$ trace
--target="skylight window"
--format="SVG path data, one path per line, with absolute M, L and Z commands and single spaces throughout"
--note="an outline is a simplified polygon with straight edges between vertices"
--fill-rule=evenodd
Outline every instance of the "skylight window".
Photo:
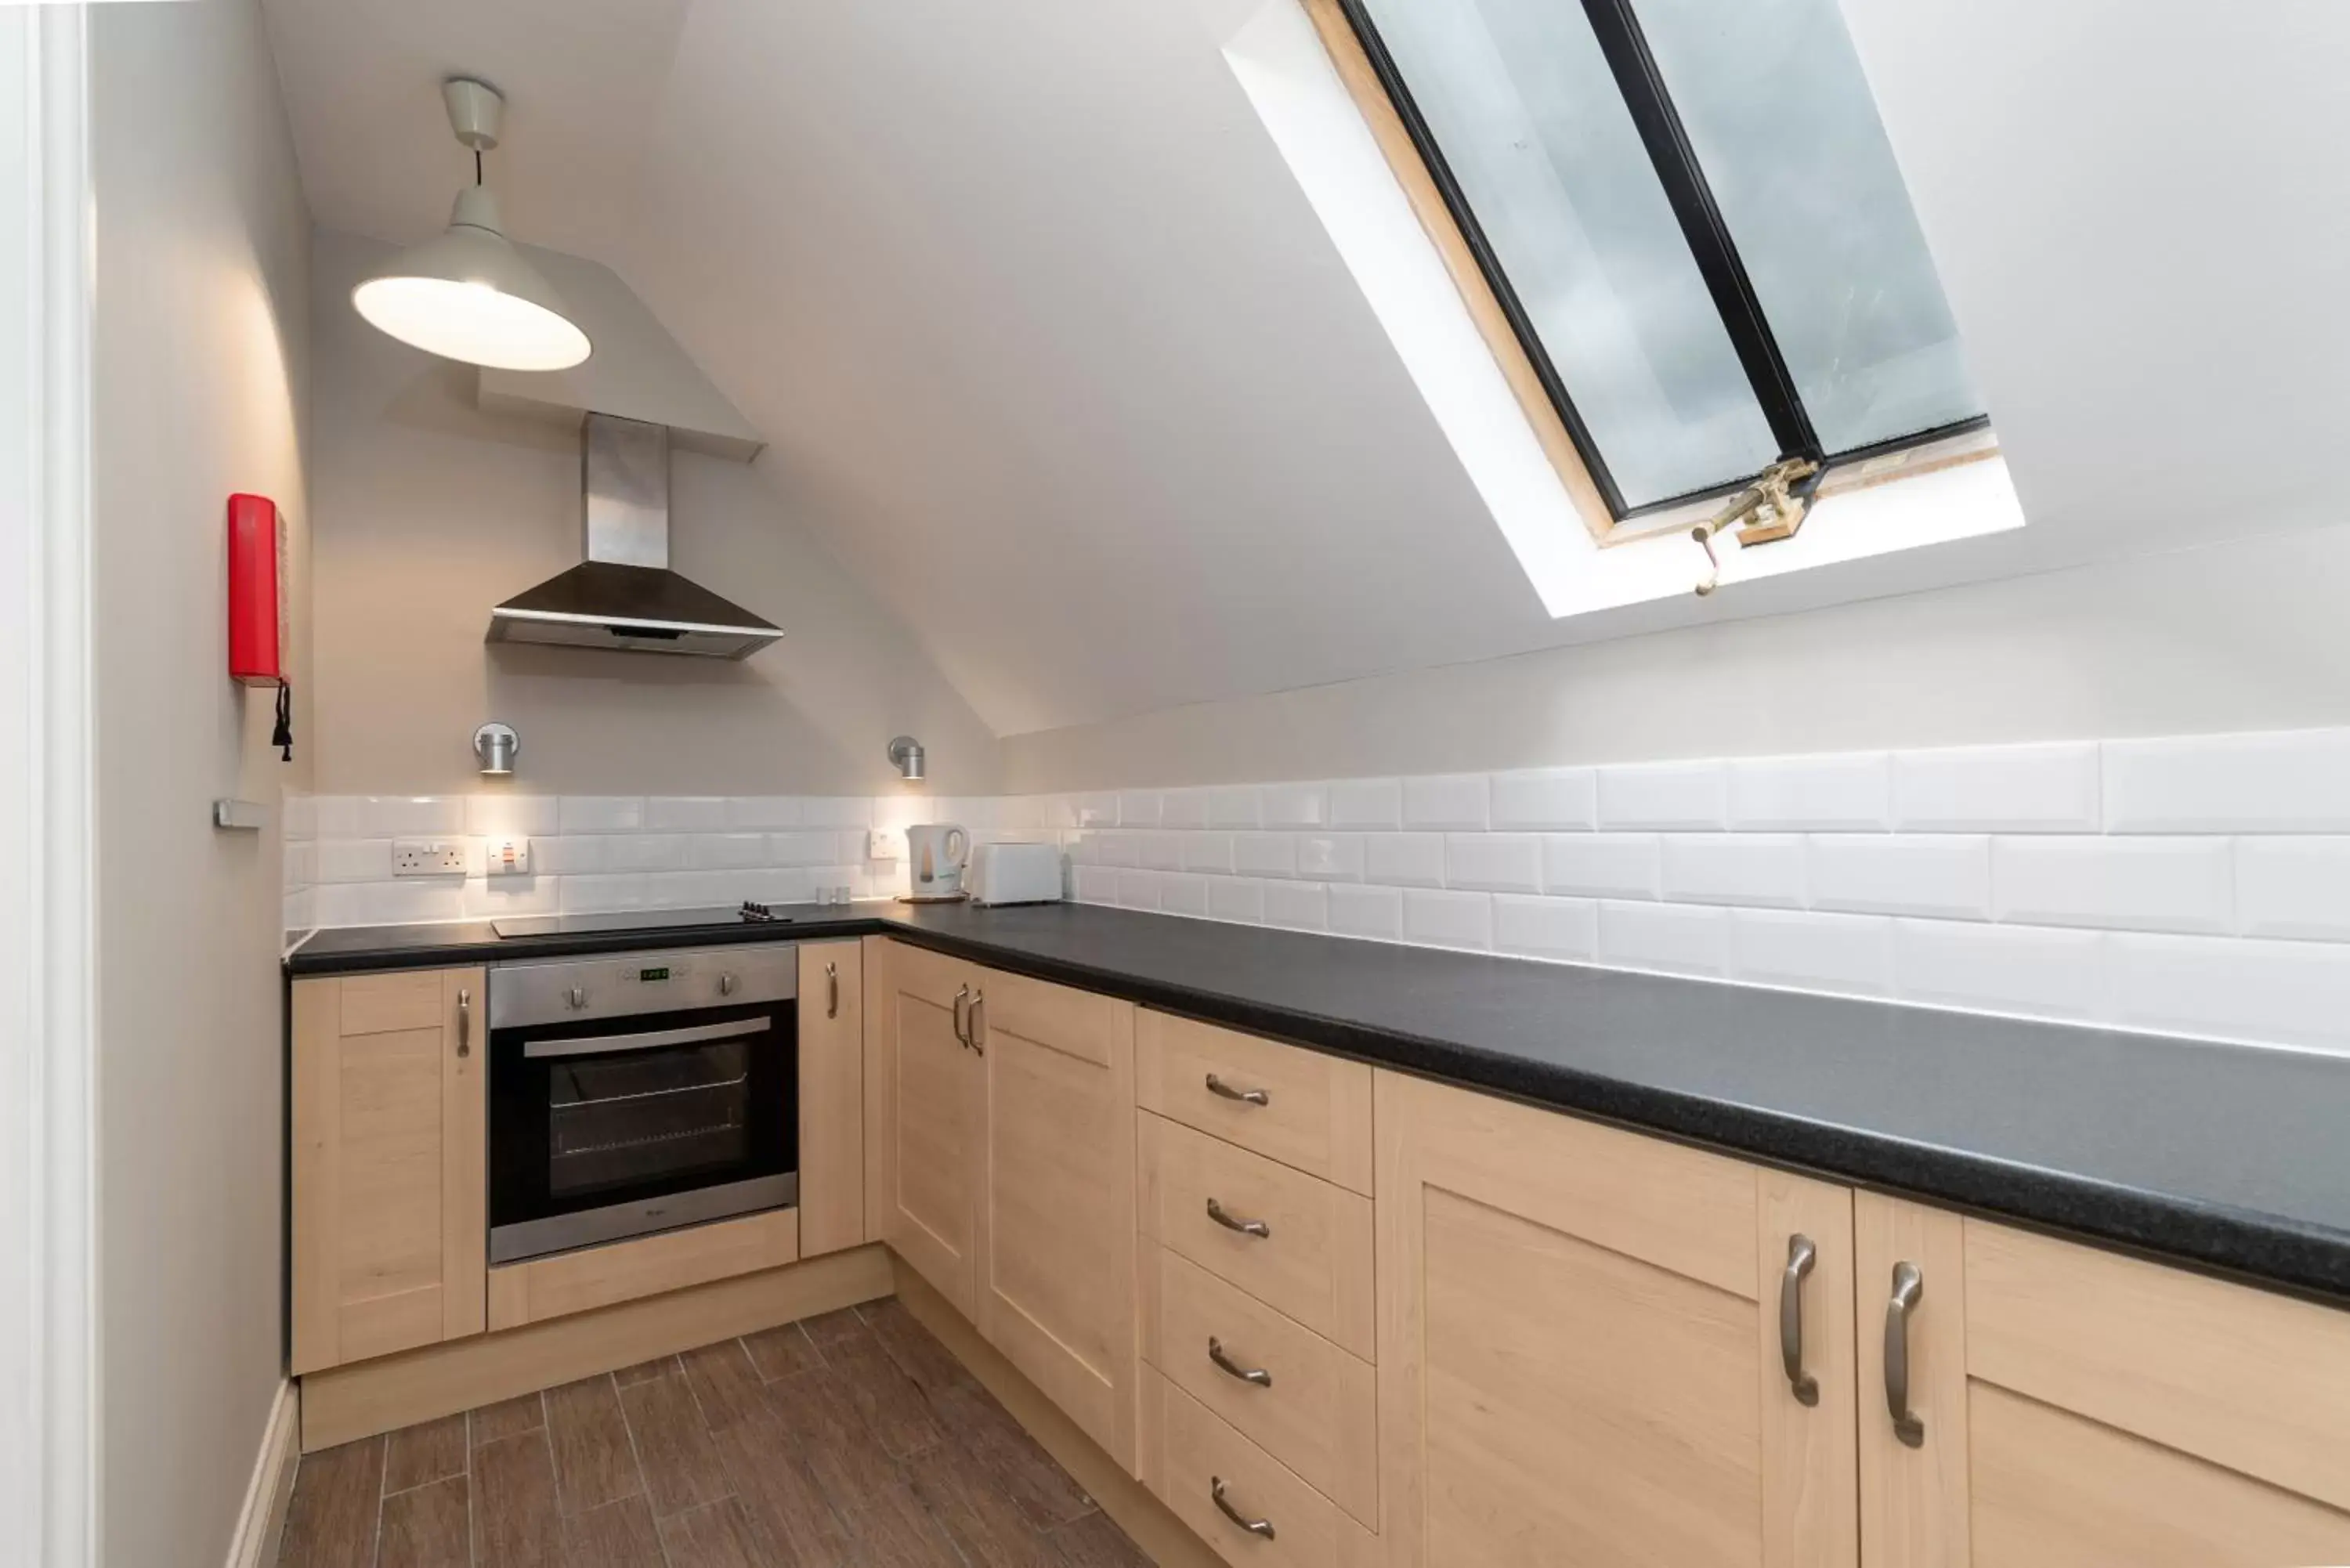
M 1381 142 L 1592 534 L 1603 542 L 1679 525 L 1789 458 L 1814 466 L 1804 488 L 1896 466 L 1888 455 L 1942 442 L 1938 451 L 1988 449 L 1987 423 L 1933 266 L 1836 0 L 1306 0 L 1334 58 L 1381 136 Z

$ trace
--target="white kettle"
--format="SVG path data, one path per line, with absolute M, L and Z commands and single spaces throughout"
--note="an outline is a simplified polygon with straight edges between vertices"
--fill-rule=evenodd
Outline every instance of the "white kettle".
M 965 896 L 962 881 L 969 850 L 968 834 L 962 826 L 946 824 L 919 824 L 906 828 L 909 853 L 910 900 L 918 902 L 960 899 Z

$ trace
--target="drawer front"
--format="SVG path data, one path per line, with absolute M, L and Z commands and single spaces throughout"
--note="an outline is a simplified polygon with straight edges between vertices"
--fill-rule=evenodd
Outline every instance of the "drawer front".
M 1368 1066 L 1147 1009 L 1138 1016 L 1138 1096 L 1145 1108 L 1365 1195 L 1372 1193 L 1372 1071 Z
M 339 1033 L 346 1037 L 411 1030 L 438 1029 L 442 1024 L 442 972 L 429 971 L 347 977 L 338 981 L 307 981 L 302 983 L 340 984 Z
M 1367 1199 L 1173 1122 L 1142 1113 L 1142 1224 L 1147 1241 L 1155 1241 L 1366 1360 L 1375 1359 L 1372 1205 Z
M 1151 1248 L 1145 1256 L 1145 1356 L 1172 1383 L 1267 1451 L 1369 1528 L 1378 1524 L 1377 1384 L 1375 1367 L 1170 1251 Z
M 1192 1531 L 1237 1568 L 1371 1568 L 1376 1539 L 1330 1501 L 1233 1428 L 1155 1372 L 1144 1374 L 1142 1465 L 1144 1483 Z M 1247 1522 L 1261 1522 L 1271 1533 L 1249 1531 Z M 1237 1520 L 1216 1504 L 1219 1492 Z

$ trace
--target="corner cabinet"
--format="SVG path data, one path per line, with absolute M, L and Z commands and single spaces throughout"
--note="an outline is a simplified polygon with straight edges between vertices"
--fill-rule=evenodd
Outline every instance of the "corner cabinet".
M 355 975 L 293 982 L 291 1009 L 292 1368 L 297 1375 L 483 1332 L 485 1321 L 485 1069 L 483 969 Z
M 866 1088 L 868 1228 L 976 1324 L 983 1336 L 1122 1466 L 1134 1468 L 1137 1399 L 1135 1009 L 1128 1002 L 994 971 L 884 939 L 869 939 L 865 957 L 868 991 Z
M 1858 1562 L 1850 1190 L 1476 1094 L 1380 1071 L 1375 1078 L 1379 1411 L 1385 1562 L 1391 1568 L 1471 1563 L 1631 1563 L 1704 1568 L 1848 1568 Z

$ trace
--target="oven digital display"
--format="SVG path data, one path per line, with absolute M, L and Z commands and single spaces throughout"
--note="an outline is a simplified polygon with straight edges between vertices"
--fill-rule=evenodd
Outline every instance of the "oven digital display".
M 638 978 L 640 981 L 665 981 L 671 978 L 671 970 L 665 966 L 640 969 Z

